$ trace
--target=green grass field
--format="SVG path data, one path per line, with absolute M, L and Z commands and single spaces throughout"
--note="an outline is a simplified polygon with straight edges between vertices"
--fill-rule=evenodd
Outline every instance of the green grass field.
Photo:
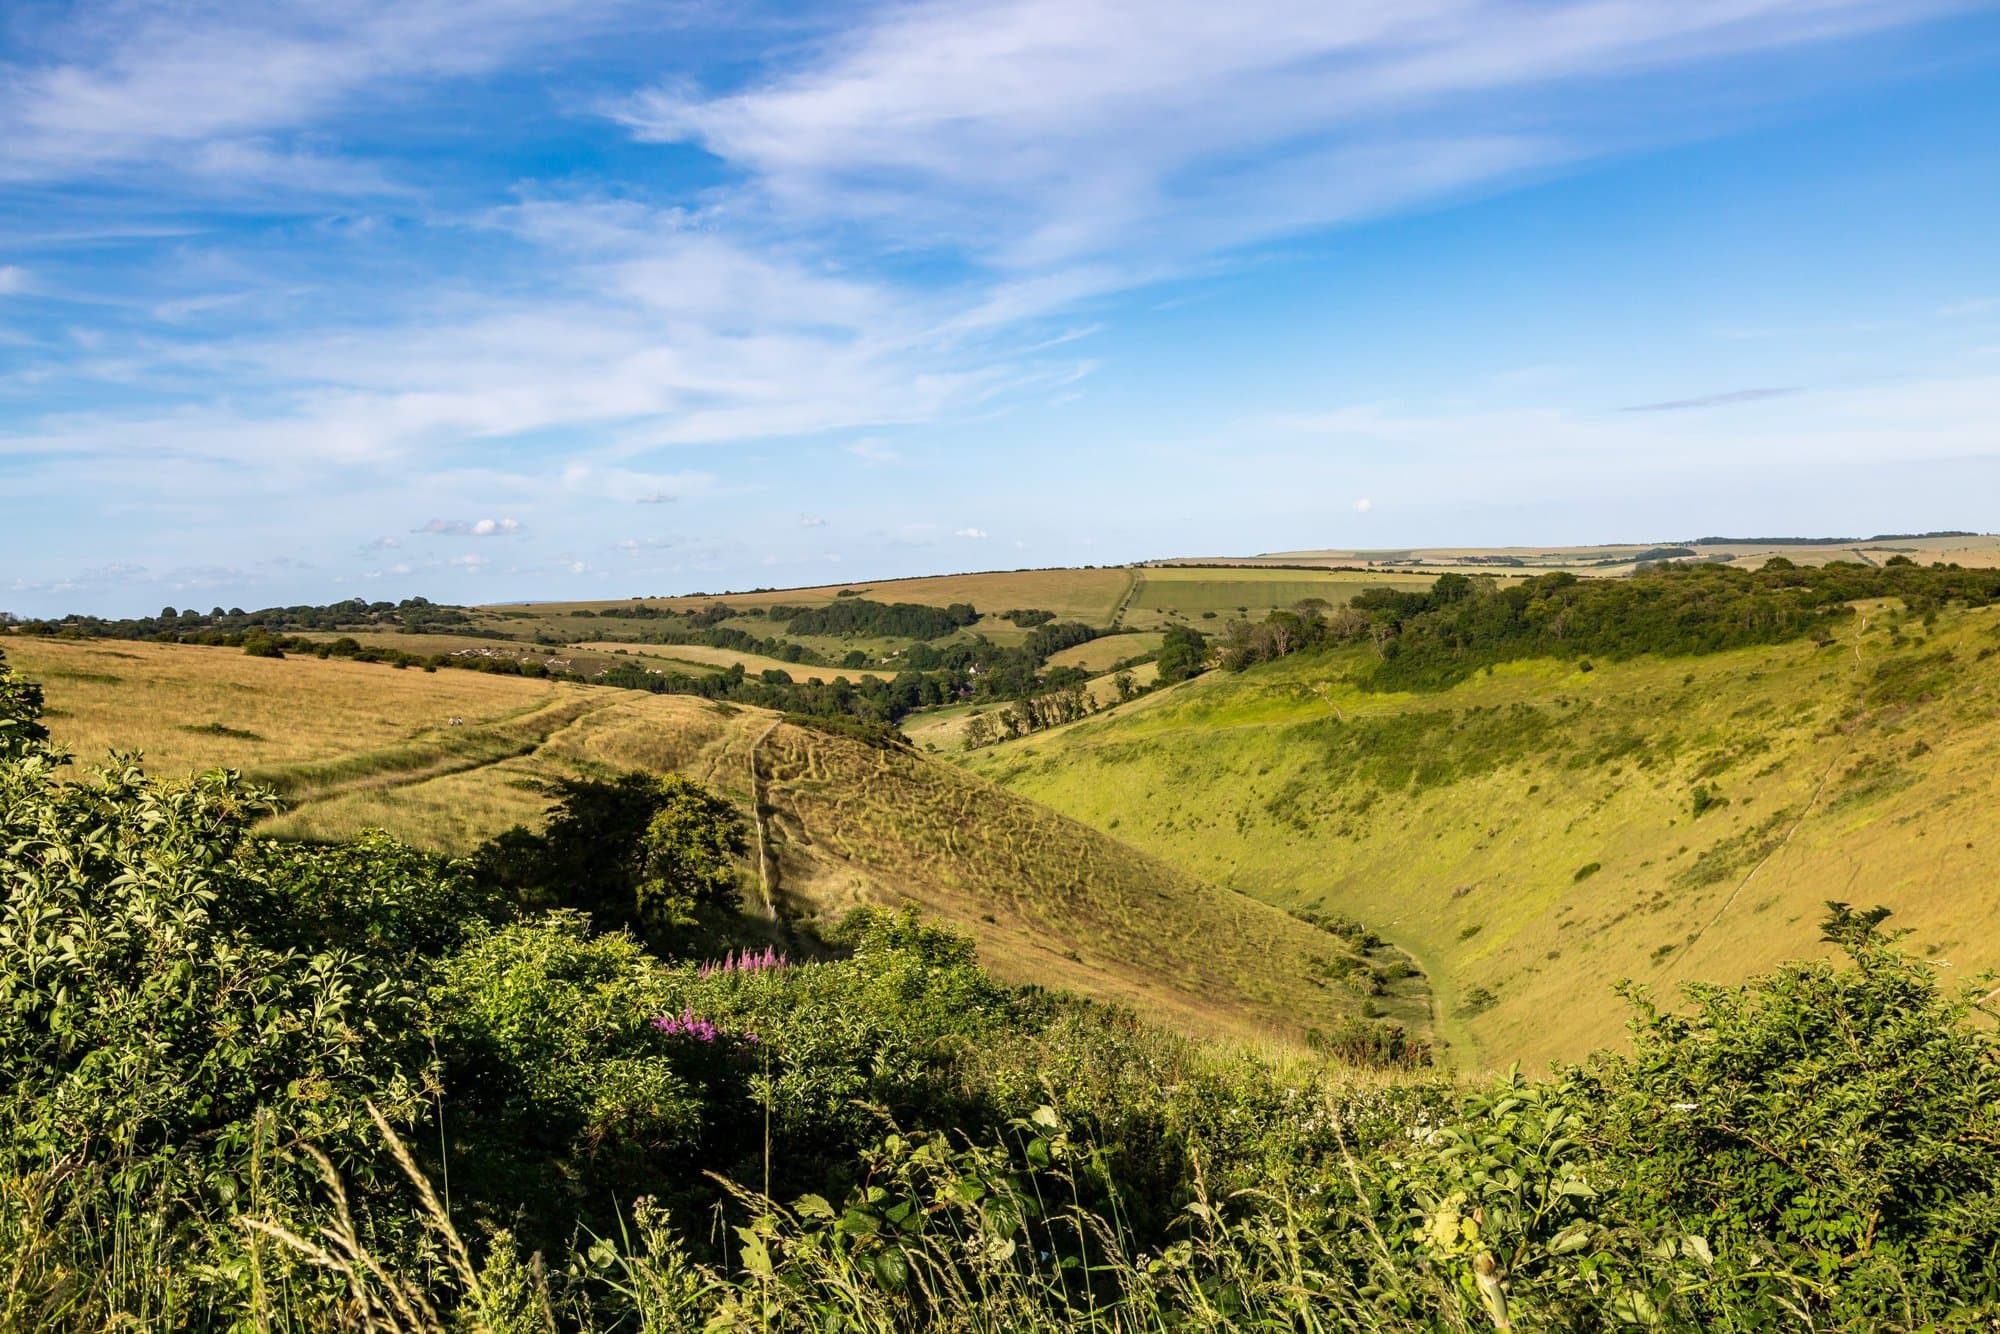
M 86 763 L 116 745 L 141 747 L 154 773 L 234 766 L 281 791 L 290 807 L 269 825 L 277 835 L 336 840 L 375 826 L 424 846 L 460 853 L 515 823 L 536 823 L 548 806 L 547 781 L 637 770 L 690 773 L 749 810 L 755 750 L 782 892 L 799 910 L 827 917 L 863 903 L 910 903 L 970 933 L 997 974 L 1121 1001 L 1186 1031 L 1284 1043 L 1360 1012 L 1361 994 L 1335 977 L 1354 952 L 1344 941 L 1241 894 L 1217 887 L 939 760 L 780 723 L 773 713 L 698 699 L 456 671 L 424 672 L 341 660 L 253 658 L 233 649 L 132 642 L 50 640 L 16 636 L 3 640 L 9 662 L 47 687 L 49 728 Z M 1377 1004 L 1384 1016 L 1423 1030 L 1429 1017 L 1421 980 L 1396 984 Z
M 1417 955 L 1437 985 L 1440 1025 L 1471 1064 L 1568 1057 L 1617 1037 L 1623 1014 L 1611 985 L 1628 977 L 1665 991 L 1687 980 L 1737 981 L 1784 957 L 1813 954 L 1825 899 L 1887 905 L 1960 974 L 2000 964 L 2000 900 L 1992 892 L 1992 857 L 2000 842 L 2000 699 L 1994 695 L 2000 611 L 1947 613 L 1930 633 L 1877 607 L 1827 650 L 1806 644 L 1578 669 L 1544 661 L 1511 664 L 1439 695 L 1365 695 L 1348 684 L 1342 656 L 1291 658 L 1236 676 L 1215 673 L 1107 715 L 964 757 L 979 772 L 1203 876 L 1287 907 L 1320 907 L 1358 917 Z M 1696 814 L 1698 787 L 1720 798 Z

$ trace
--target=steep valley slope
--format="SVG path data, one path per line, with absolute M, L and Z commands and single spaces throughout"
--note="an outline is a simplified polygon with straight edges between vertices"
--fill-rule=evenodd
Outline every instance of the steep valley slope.
M 1682 982 L 1739 980 L 1784 959 L 1817 953 L 1825 900 L 1887 905 L 1937 967 L 1963 978 L 2000 963 L 2000 898 L 1991 869 L 2000 840 L 2000 609 L 1946 611 L 1927 627 L 1891 603 L 1862 606 L 1833 641 L 1588 665 L 1542 659 L 1503 664 L 1439 693 L 1366 693 L 1352 683 L 1368 660 L 1366 647 L 1296 655 L 1237 674 L 1218 672 L 1075 724 L 965 756 L 976 771 L 1192 872 L 1288 908 L 1352 915 L 1411 952 L 1432 978 L 1440 1027 L 1461 1066 L 1569 1058 L 1618 1038 L 1628 1010 L 1613 989 L 1629 979 L 1670 1000 Z

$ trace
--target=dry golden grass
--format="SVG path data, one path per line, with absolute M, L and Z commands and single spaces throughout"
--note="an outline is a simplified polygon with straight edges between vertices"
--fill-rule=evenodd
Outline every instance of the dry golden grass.
M 426 672 L 337 660 L 252 658 L 232 649 L 117 641 L 71 641 L 12 636 L 0 641 L 12 664 L 45 685 L 52 733 L 87 763 L 100 759 L 112 748 L 143 748 L 150 768 L 166 773 L 213 766 L 266 770 L 403 744 L 462 715 L 469 724 L 489 724 L 546 706 L 563 688 L 551 683 L 457 671 Z
M 659 670 L 705 673 L 739 664 L 752 677 L 768 670 L 782 671 L 798 682 L 829 682 L 843 675 L 851 680 L 867 674 L 867 670 L 804 665 L 766 656 L 698 645 L 635 645 L 604 641 L 578 643 L 577 648 L 621 656 L 634 663 Z M 878 669 L 877 675 L 888 674 Z

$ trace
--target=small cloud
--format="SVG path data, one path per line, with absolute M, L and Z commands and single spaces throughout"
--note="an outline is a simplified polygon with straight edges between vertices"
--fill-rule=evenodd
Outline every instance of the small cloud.
M 1619 410 L 1630 413 L 1678 411 L 1733 405 L 1792 395 L 1803 391 L 1800 386 L 1785 387 L 1762 387 L 1730 391 L 1683 399 L 1628 406 Z
M 445 563 L 450 566 L 459 568 L 472 573 L 479 573 L 490 563 L 488 558 L 482 555 L 473 554 L 452 557 Z
M 806 528 L 812 528 L 825 527 L 828 521 L 824 517 L 813 515 L 802 515 L 799 520 L 799 526 Z
M 672 537 L 654 537 L 652 538 L 629 538 L 613 543 L 611 549 L 628 557 L 636 557 L 648 551 L 670 548 L 680 544 L 680 539 Z
M 846 447 L 849 453 L 872 465 L 881 465 L 899 461 L 901 456 L 878 440 L 873 438 L 867 438 L 852 443 Z
M 17 266 L 0 266 L 0 295 L 9 295 L 25 291 L 27 287 L 27 276 L 26 271 Z
M 1938 309 L 1937 314 L 1942 317 L 1951 318 L 1983 314 L 1996 309 L 1996 300 L 1989 298 L 1974 298 L 1946 305 Z M 0 279 L 4 279 L 4 271 L 0 271 Z M 0 285 L 0 291 L 5 290 L 4 285 Z
M 400 539 L 393 536 L 382 536 L 367 544 L 366 550 L 391 550 L 401 547 Z
M 637 503 L 651 505 L 670 503 L 676 502 L 680 497 L 664 492 L 654 492 L 637 498 Z
M 989 535 L 986 531 L 975 527 L 966 527 L 954 531 L 954 536 L 961 538 L 980 540 L 986 539 Z
M 472 521 L 433 519 L 414 532 L 448 536 L 488 537 L 513 534 L 522 531 L 522 526 L 517 520 L 510 518 L 484 518 Z
M 1353 502 L 1352 508 L 1357 513 L 1369 513 L 1374 507 L 1374 503 L 1371 499 L 1361 498 Z

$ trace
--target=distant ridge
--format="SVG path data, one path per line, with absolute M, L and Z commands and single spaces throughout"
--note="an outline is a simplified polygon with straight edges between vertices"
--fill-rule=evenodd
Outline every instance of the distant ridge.
M 1886 533 L 1863 538 L 1855 537 L 1740 537 L 1710 536 L 1693 539 L 1688 545 L 1765 545 L 1832 546 L 1871 542 L 1944 538 L 1979 537 L 1981 533 L 1965 530 L 1938 530 L 1918 533 Z

